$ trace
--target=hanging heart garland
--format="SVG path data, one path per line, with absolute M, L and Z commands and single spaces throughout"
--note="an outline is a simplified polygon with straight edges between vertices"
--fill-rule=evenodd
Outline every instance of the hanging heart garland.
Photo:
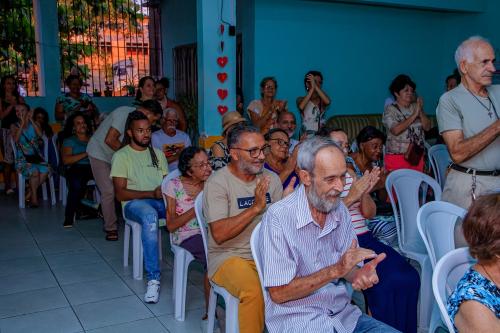
M 228 107 L 224 105 L 218 105 L 217 109 L 220 114 L 223 115 L 228 111 Z
M 228 92 L 227 89 L 218 89 L 217 92 L 218 95 L 221 100 L 223 100 L 228 96 Z
M 217 62 L 220 67 L 225 67 L 228 62 L 228 60 L 227 56 L 217 57 Z
M 223 83 L 226 81 L 228 76 L 227 73 L 223 72 L 219 72 L 218 74 L 217 72 L 217 77 L 220 82 Z

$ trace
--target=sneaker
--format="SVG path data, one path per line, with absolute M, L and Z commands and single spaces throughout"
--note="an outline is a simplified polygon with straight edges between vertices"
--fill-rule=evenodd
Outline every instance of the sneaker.
M 157 303 L 159 298 L 160 284 L 161 283 L 157 280 L 149 280 L 147 284 L 147 290 L 144 297 L 144 301 L 147 303 Z
M 73 226 L 73 221 L 66 219 L 65 220 L 63 226 L 65 228 L 72 228 Z

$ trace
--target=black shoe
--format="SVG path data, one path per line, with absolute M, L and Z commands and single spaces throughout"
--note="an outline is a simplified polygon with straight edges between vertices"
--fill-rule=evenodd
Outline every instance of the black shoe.
M 73 221 L 67 220 L 65 220 L 63 226 L 65 228 L 72 228 L 73 226 Z

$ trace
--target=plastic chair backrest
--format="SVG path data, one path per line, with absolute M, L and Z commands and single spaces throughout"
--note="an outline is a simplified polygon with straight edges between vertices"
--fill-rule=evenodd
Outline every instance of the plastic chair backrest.
M 253 258 L 255 262 L 258 274 L 261 284 L 264 299 L 266 296 L 267 292 L 264 286 L 263 285 L 263 277 L 261 267 L 261 259 L 259 249 L 259 234 L 261 226 L 261 223 L 258 223 L 256 227 L 254 229 L 251 236 L 250 243 Z
M 16 144 L 12 138 L 10 138 L 10 142 L 12 147 L 14 158 L 15 161 L 18 157 L 17 155 L 18 155 L 17 145 Z
M 435 178 L 443 189 L 446 179 L 446 171 L 448 167 L 452 161 L 448 150 L 446 145 L 442 144 L 432 146 L 428 151 L 428 154 L 431 166 L 435 176 Z
M 431 261 L 432 268 L 434 268 L 438 260 L 450 251 L 455 249 L 454 231 L 457 221 L 465 216 L 466 210 L 453 204 L 442 201 L 436 201 L 427 203 L 420 208 L 417 215 L 417 225 Z
M 432 178 L 418 171 L 407 169 L 400 169 L 392 172 L 387 176 L 385 186 L 391 202 L 395 218 L 399 245 L 400 249 L 405 253 L 413 253 L 426 254 L 426 249 L 417 227 L 416 218 L 419 209 L 425 202 L 428 186 L 432 188 L 434 195 L 434 200 L 441 200 L 442 191 L 440 185 Z M 423 195 L 419 196 L 420 191 L 424 191 Z
M 164 194 L 163 196 L 163 194 L 169 181 L 174 178 L 179 177 L 181 174 L 179 170 L 177 169 L 175 169 L 167 174 L 162 181 L 161 185 L 162 195 L 164 202 L 165 206 L 165 210 L 167 210 L 167 201 Z M 170 240 L 170 244 L 174 244 L 172 242 L 173 238 L 172 233 L 169 233 Z
M 198 195 L 195 201 L 195 212 L 200 228 L 206 256 L 207 261 L 208 263 L 208 226 L 204 217 L 203 212 L 203 191 L 198 194 Z
M 460 248 L 451 251 L 442 257 L 437 263 L 433 273 L 432 282 L 432 287 L 435 299 L 440 311 L 442 319 L 450 332 L 455 332 L 454 328 L 451 321 L 446 308 L 447 301 L 449 297 L 454 290 L 458 282 L 463 276 L 464 274 L 475 261 L 470 255 L 468 248 Z
M 56 161 L 56 165 L 60 166 L 59 165 L 60 159 L 59 151 L 57 147 L 57 144 L 58 134 L 54 134 L 51 139 L 51 143 L 53 147 L 55 154 Z M 48 150 L 47 153 L 48 155 Z

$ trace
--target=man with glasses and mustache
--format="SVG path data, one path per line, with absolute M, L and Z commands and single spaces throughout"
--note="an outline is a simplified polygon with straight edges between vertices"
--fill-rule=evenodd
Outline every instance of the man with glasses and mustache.
M 237 126 L 228 134 L 228 146 L 232 160 L 224 167 L 216 171 L 205 183 L 203 199 L 203 212 L 209 225 L 208 254 L 208 276 L 212 281 L 228 290 L 231 294 L 240 300 L 238 311 L 239 319 L 239 329 L 240 333 L 262 332 L 264 328 L 264 304 L 259 279 L 250 249 L 250 239 L 252 232 L 268 206 L 282 198 L 283 192 L 281 181 L 276 174 L 264 168 L 265 155 L 269 149 L 264 137 L 257 128 L 245 126 Z
M 164 117 L 162 121 L 162 128 L 152 134 L 151 140 L 153 147 L 163 151 L 168 162 L 169 172 L 177 169 L 180 152 L 185 148 L 191 146 L 191 141 L 187 133 L 177 129 L 179 122 L 179 117 L 177 112 L 174 108 L 169 108 L 164 111 Z
M 342 150 L 331 140 L 317 136 L 304 141 L 299 148 L 298 158 L 299 176 L 302 184 L 290 195 L 270 207 L 263 216 L 259 238 L 260 257 L 262 264 L 263 285 L 267 290 L 265 302 L 266 327 L 270 333 L 279 332 L 339 332 L 343 333 L 380 332 L 393 333 L 398 331 L 364 314 L 355 306 L 350 303 L 351 299 L 344 286 L 338 280 L 343 278 L 352 283 L 354 289 L 363 290 L 371 287 L 379 282 L 376 270 L 377 265 L 385 258 L 384 252 L 377 255 L 374 251 L 358 247 L 355 233 L 348 210 L 341 200 L 340 196 L 344 187 L 347 168 Z

